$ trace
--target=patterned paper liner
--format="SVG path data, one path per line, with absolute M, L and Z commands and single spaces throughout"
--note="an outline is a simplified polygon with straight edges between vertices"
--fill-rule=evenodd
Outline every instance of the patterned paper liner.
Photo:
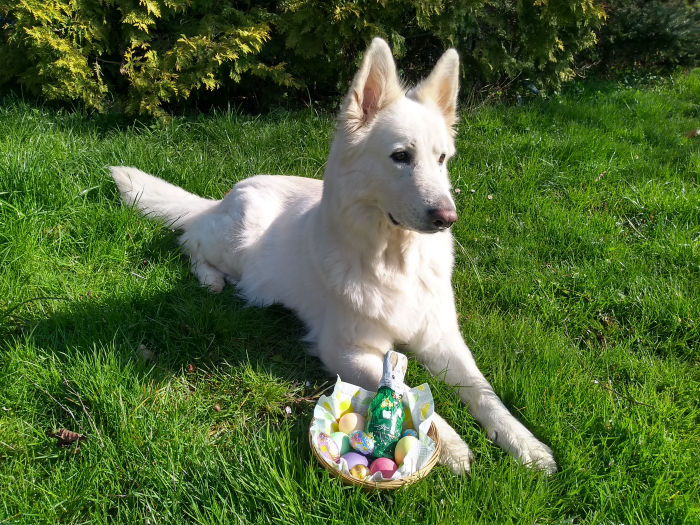
M 434 401 L 428 383 L 407 390 L 403 398 L 404 416 L 404 429 L 413 428 L 418 431 L 419 446 L 410 450 L 402 464 L 390 479 L 394 480 L 411 475 L 423 467 L 435 451 L 435 443 L 427 434 L 433 418 L 434 410 Z M 313 444 L 318 451 L 318 437 L 320 433 L 330 434 L 338 430 L 337 421 L 344 413 L 353 412 L 366 416 L 369 405 L 376 393 L 364 389 L 358 386 L 343 382 L 338 376 L 332 395 L 320 397 L 315 407 L 310 429 Z M 346 461 L 342 457 L 339 463 L 325 462 L 331 467 L 349 476 L 350 472 Z M 387 481 L 379 471 L 366 479 L 373 481 Z

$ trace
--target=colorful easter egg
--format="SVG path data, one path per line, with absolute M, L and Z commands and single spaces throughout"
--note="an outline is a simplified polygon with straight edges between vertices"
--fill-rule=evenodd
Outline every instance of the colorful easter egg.
M 364 479 L 371 474 L 367 466 L 361 464 L 357 464 L 352 468 L 350 470 L 351 477 L 352 476 L 359 479 Z
M 418 438 L 418 434 L 417 431 L 411 428 L 408 428 L 404 430 L 401 437 L 412 436 L 416 438 Z
M 404 437 L 400 439 L 396 446 L 395 451 L 395 460 L 398 465 L 402 464 L 406 455 L 414 448 L 419 446 L 419 440 L 415 437 L 409 435 Z
M 341 456 L 346 453 L 351 451 L 352 449 L 349 437 L 348 435 L 342 432 L 334 432 L 330 434 L 330 438 L 335 442 L 339 449 L 339 453 Z
M 320 433 L 317 440 L 317 448 L 321 456 L 329 462 L 337 463 L 340 458 L 339 450 L 337 445 L 329 435 L 324 433 Z
M 367 467 L 369 463 L 367 457 L 363 455 L 356 452 L 349 452 L 341 456 L 347 463 L 350 470 L 356 466 L 361 465 Z
M 365 425 L 365 419 L 362 415 L 355 413 L 351 412 L 345 414 L 339 419 L 338 424 L 338 430 L 348 435 L 350 435 L 353 431 L 358 430 L 363 430 Z
M 370 472 L 373 476 L 376 472 L 381 472 L 382 476 L 386 479 L 390 479 L 398 468 L 397 464 L 389 458 L 382 457 L 374 460 L 371 464 L 369 468 Z
M 350 444 L 354 450 L 363 454 L 370 455 L 374 452 L 375 444 L 372 434 L 367 433 L 361 430 L 355 430 L 350 435 Z

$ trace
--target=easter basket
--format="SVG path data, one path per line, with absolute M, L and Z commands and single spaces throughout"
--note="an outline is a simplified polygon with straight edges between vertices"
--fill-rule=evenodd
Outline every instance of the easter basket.
M 358 486 L 368 491 L 383 490 L 393 490 L 416 482 L 428 475 L 438 460 L 441 446 L 438 431 L 433 421 L 434 405 L 429 386 L 425 384 L 408 390 L 404 398 L 404 408 L 408 427 L 417 430 L 419 446 L 407 454 L 404 462 L 390 480 L 386 479 L 379 473 L 361 479 L 350 474 L 347 464 L 343 460 L 335 463 L 322 455 L 318 448 L 318 438 L 321 433 L 331 433 L 336 425 L 335 421 L 345 412 L 365 413 L 375 393 L 342 381 L 338 378 L 333 393 L 328 396 L 322 396 L 317 403 L 309 430 L 309 444 L 313 454 L 320 464 L 325 469 L 334 477 L 340 478 L 344 484 Z

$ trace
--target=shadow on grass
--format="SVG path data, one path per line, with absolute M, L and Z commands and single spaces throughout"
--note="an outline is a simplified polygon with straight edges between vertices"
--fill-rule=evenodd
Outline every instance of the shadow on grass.
M 108 296 L 89 295 L 72 302 L 51 301 L 54 311 L 36 320 L 14 319 L 14 335 L 26 338 L 36 346 L 49 351 L 61 360 L 80 353 L 90 354 L 101 348 L 115 348 L 116 356 L 129 361 L 135 359 L 145 361 L 144 372 L 154 363 L 161 374 L 179 374 L 190 365 L 214 371 L 223 367 L 249 364 L 255 369 L 301 385 L 307 380 L 325 380 L 327 376 L 318 360 L 307 355 L 301 339 L 306 330 L 292 312 L 280 306 L 264 308 L 248 307 L 236 295 L 235 288 L 229 286 L 220 294 L 213 294 L 200 287 L 194 278 L 183 271 L 182 277 L 167 290 L 139 291 L 137 286 L 124 286 Z M 167 252 L 168 246 L 156 241 L 157 246 L 150 246 L 150 255 L 163 250 Z M 137 267 L 128 278 L 137 282 L 142 280 Z

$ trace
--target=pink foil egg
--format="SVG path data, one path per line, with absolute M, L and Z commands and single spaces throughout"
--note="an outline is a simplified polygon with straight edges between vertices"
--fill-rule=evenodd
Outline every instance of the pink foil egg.
M 390 479 L 398 468 L 397 464 L 395 462 L 388 458 L 381 457 L 376 459 L 371 463 L 370 468 L 370 474 L 374 474 L 377 472 L 381 472 L 382 476 L 386 479 Z

